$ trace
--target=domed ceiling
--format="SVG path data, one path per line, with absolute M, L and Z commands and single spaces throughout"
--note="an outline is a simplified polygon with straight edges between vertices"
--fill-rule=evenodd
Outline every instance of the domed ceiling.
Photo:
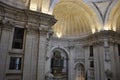
M 119 31 L 120 25 L 120 8 L 119 10 L 120 4 L 120 0 L 16 0 L 18 1 L 10 0 L 0 0 L 1 1 L 12 6 L 23 9 L 29 9 L 35 11 L 41 12 L 46 14 L 53 15 L 57 21 L 52 27 L 55 34 L 54 35 L 54 36 L 61 37 L 73 37 L 92 34 L 93 33 L 98 32 L 102 30 L 110 30 Z
M 60 2 L 56 5 L 54 9 L 53 14 L 58 21 L 56 23 L 53 27 L 54 31 L 58 37 L 64 36 L 66 37 L 78 35 L 89 34 L 93 32 L 93 33 L 97 31 L 100 31 L 100 25 L 101 27 L 100 23 L 101 24 L 98 18 L 96 13 L 87 5 L 81 0 L 60 0 Z

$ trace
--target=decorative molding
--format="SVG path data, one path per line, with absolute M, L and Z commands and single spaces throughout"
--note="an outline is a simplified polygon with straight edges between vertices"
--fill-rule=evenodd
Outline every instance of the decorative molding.
M 7 20 L 2 20 L 1 25 L 2 30 L 3 29 L 12 31 L 13 26 L 14 27 L 11 21 Z
M 12 21 L 13 25 L 17 24 L 18 25 L 24 26 L 27 25 L 31 25 L 32 23 L 32 26 L 36 26 L 43 27 L 39 25 L 44 25 L 49 27 L 48 30 L 56 21 L 52 15 L 50 15 L 38 12 L 31 11 L 27 9 L 21 9 L 10 6 L 1 2 L 0 3 L 0 17 L 3 17 L 0 19 L 4 20 L 2 19 L 7 20 L 8 20 Z
M 26 25 L 26 28 L 27 32 L 31 34 L 32 33 L 38 33 L 39 29 L 38 27 L 35 27 L 31 25 Z
M 85 47 L 86 46 L 99 44 L 104 44 L 104 39 L 108 39 L 108 42 L 111 43 L 120 43 L 120 36 L 119 38 L 120 34 L 119 32 L 115 32 L 111 30 L 105 31 L 106 30 L 98 32 L 97 32 L 94 34 L 92 34 L 83 39 L 82 39 Z

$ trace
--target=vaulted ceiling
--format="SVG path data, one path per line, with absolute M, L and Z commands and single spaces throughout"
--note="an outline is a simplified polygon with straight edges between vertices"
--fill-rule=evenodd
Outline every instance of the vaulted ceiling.
M 73 37 L 77 36 L 88 35 L 93 33 L 98 32 L 102 30 L 108 30 L 119 31 L 120 29 L 120 8 L 119 10 L 120 4 L 120 0 L 16 0 L 18 1 L 10 0 L 0 0 L 1 1 L 5 3 L 13 6 L 16 7 L 24 9 L 29 9 L 35 11 L 41 12 L 46 14 L 53 15 L 57 21 L 52 27 L 55 34 L 55 36 L 60 37 L 69 37 L 73 36 Z
M 72 1 L 68 0 L 61 0 L 55 7 L 53 13 L 53 14 L 58 21 L 57 22 L 53 27 L 54 31 L 58 37 L 66 35 L 65 36 L 84 35 L 82 34 L 93 33 L 91 32 L 95 33 L 93 32 L 98 31 L 100 30 L 100 22 L 98 18 L 96 13 L 86 4 L 83 1 L 79 0 L 70 0 Z

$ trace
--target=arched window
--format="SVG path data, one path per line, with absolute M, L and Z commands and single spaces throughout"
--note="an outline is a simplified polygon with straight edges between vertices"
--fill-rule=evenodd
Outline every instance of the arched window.
M 85 80 L 85 69 L 83 65 L 79 63 L 78 63 L 75 68 L 75 77 L 76 79 L 74 80 Z
M 68 79 L 68 59 L 67 55 L 63 50 L 57 49 L 58 50 L 54 50 L 53 53 L 52 57 L 51 58 L 51 66 L 50 64 L 51 69 L 51 73 L 52 73 L 54 77 L 52 78 L 56 79 L 60 79 L 63 80 L 61 79 L 66 80 Z

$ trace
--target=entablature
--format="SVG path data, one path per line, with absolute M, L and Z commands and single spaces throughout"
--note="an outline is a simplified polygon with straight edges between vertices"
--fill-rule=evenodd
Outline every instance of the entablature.
M 23 26 L 23 28 L 27 28 L 28 25 L 30 29 L 30 26 L 35 27 L 39 28 L 38 29 L 43 27 L 40 25 L 43 25 L 47 27 L 46 29 L 50 29 L 51 27 L 56 21 L 52 15 L 45 14 L 40 12 L 31 11 L 26 9 L 21 9 L 10 6 L 1 2 L 0 3 L 0 19 L 2 23 L 2 24 L 6 24 L 6 22 L 10 22 L 10 24 L 15 25 Z
M 119 38 L 120 34 L 119 32 L 117 32 L 110 30 L 106 31 L 108 30 L 104 30 L 104 31 L 97 32 L 88 36 L 87 37 L 83 39 L 84 46 L 94 45 L 99 44 L 99 45 L 104 43 L 105 39 L 106 40 L 110 43 L 115 43 L 120 44 L 120 36 Z

